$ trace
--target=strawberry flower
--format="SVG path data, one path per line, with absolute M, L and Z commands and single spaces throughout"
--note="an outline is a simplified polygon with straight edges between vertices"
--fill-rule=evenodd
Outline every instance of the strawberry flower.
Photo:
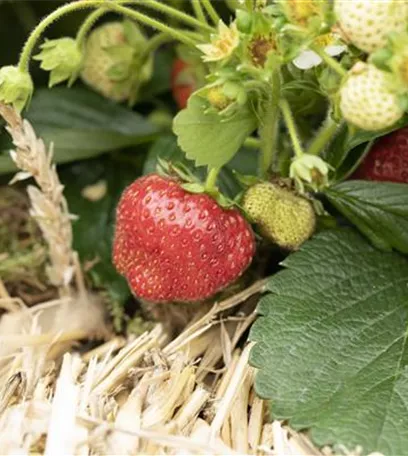
M 347 50 L 347 45 L 342 44 L 337 36 L 331 33 L 328 34 L 323 35 L 315 39 L 314 43 L 323 47 L 325 52 L 330 56 L 335 57 L 340 55 Z M 309 49 L 305 49 L 293 60 L 293 64 L 298 68 L 302 70 L 307 70 L 317 66 L 322 63 L 322 58 L 315 52 Z
M 210 44 L 197 45 L 197 48 L 204 53 L 203 61 L 208 62 L 213 62 L 226 59 L 231 56 L 233 52 L 237 47 L 239 43 L 239 34 L 235 22 L 231 23 L 229 27 L 222 21 L 220 21 L 218 27 L 218 34 L 212 35 Z

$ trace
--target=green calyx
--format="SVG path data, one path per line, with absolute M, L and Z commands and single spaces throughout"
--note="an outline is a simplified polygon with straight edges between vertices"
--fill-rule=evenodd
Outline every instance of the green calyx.
M 261 182 L 248 189 L 244 195 L 243 200 L 243 208 L 251 220 L 259 226 L 260 232 L 265 238 L 282 248 L 288 250 L 297 250 L 307 239 L 311 237 L 315 229 L 316 223 L 316 216 L 311 201 L 304 197 L 298 195 L 284 186 L 278 184 L 266 182 Z
M 5 66 L 0 69 L 0 101 L 8 104 L 12 104 L 16 110 L 21 111 L 30 102 L 34 88 L 32 80 L 29 74 L 20 70 L 14 66 Z
M 41 52 L 33 58 L 41 62 L 40 66 L 43 70 L 50 71 L 49 86 L 51 87 L 64 81 L 68 81 L 68 86 L 71 86 L 78 76 L 81 69 L 83 58 L 82 52 L 80 50 L 75 39 L 66 37 L 60 39 L 44 41 L 46 42 L 41 45 Z

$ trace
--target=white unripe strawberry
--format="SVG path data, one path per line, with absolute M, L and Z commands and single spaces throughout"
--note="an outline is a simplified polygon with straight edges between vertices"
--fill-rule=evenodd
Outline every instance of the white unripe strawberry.
M 395 87 L 393 83 L 391 74 L 381 70 L 371 64 L 367 64 L 359 61 L 351 70 L 347 79 L 340 91 L 340 109 L 345 119 L 350 123 L 364 130 L 373 131 L 381 130 L 389 127 L 394 124 L 403 116 L 404 112 L 400 106 Z
M 119 102 L 129 100 L 132 104 L 138 88 L 144 82 L 150 78 L 152 71 L 152 60 L 151 56 L 147 61 L 141 61 L 147 40 L 137 26 L 131 21 L 115 21 L 106 23 L 95 28 L 88 37 L 86 45 L 83 67 L 81 73 L 82 80 L 96 91 L 108 98 Z
M 387 42 L 387 36 L 393 32 L 398 33 L 406 31 L 408 23 L 408 2 L 404 0 L 335 0 L 334 7 L 339 26 L 344 35 L 344 38 L 360 49 L 368 53 L 371 53 L 385 46 Z

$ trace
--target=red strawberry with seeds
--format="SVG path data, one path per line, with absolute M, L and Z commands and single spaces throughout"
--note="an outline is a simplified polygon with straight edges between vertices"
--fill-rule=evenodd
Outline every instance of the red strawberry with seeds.
M 119 203 L 113 253 L 114 263 L 119 272 L 126 277 L 135 295 L 148 301 L 160 302 L 179 301 L 198 301 L 208 298 L 237 279 L 249 265 L 255 252 L 254 236 L 249 224 L 236 209 L 222 209 L 214 199 L 205 194 L 192 194 L 183 189 L 178 181 L 167 177 L 152 174 L 138 179 L 125 190 Z
M 171 87 L 173 96 L 179 108 L 183 109 L 187 106 L 187 102 L 190 96 L 196 89 L 196 82 L 192 68 L 188 63 L 178 57 L 173 64 L 171 75 Z
M 352 177 L 356 179 L 380 181 L 386 181 L 398 183 L 408 183 L 408 127 L 404 127 L 380 138 L 371 149 Z

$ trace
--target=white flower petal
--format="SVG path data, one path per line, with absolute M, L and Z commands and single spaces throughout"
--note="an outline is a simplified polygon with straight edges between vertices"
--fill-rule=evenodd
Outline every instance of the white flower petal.
M 343 45 L 330 45 L 325 48 L 325 51 L 328 55 L 333 56 L 337 56 L 343 53 L 347 48 L 347 46 Z
M 310 50 L 304 50 L 300 55 L 293 60 L 294 65 L 298 68 L 302 70 L 306 70 L 314 67 L 318 65 L 322 62 L 322 59 L 314 52 Z

